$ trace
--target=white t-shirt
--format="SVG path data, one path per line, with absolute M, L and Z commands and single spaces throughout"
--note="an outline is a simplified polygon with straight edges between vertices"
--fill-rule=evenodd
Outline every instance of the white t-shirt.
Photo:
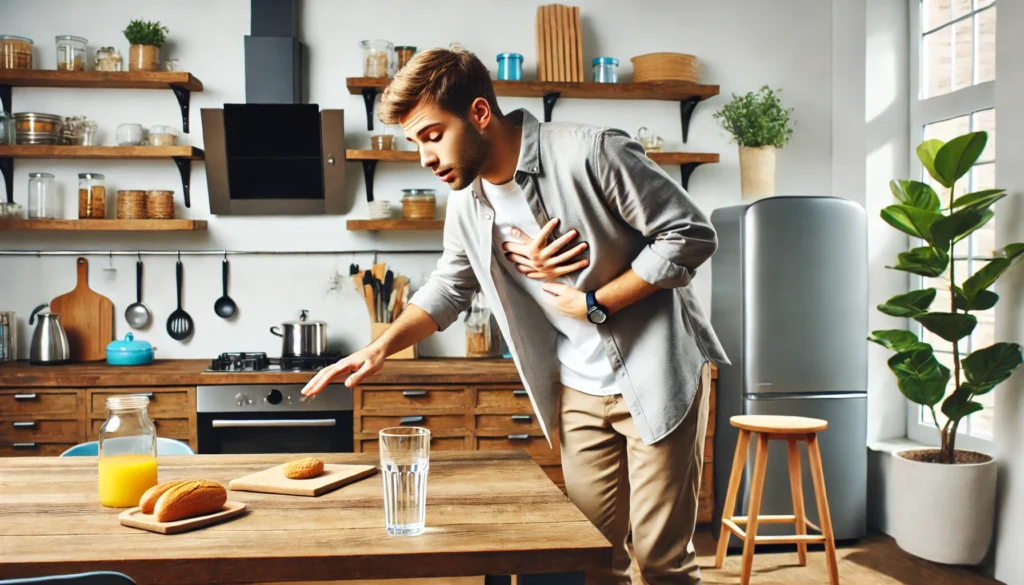
M 534 298 L 554 328 L 558 331 L 557 352 L 561 365 L 561 381 L 564 385 L 592 395 L 606 396 L 619 394 L 614 375 L 596 325 L 588 321 L 568 317 L 556 309 L 551 302 L 553 297 L 542 288 L 543 281 L 529 278 L 517 270 L 514 263 L 504 256 L 503 243 L 519 241 L 510 234 L 514 226 L 531 238 L 536 236 L 541 229 L 532 213 L 522 190 L 513 179 L 502 185 L 495 185 L 481 179 L 484 194 L 494 210 L 493 244 L 502 264 L 519 286 Z

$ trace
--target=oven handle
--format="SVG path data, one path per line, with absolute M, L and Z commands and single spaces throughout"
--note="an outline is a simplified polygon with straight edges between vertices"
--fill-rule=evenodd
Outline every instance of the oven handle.
M 286 419 L 282 420 L 212 420 L 212 428 L 256 428 L 279 427 L 332 427 L 337 425 L 336 419 L 299 419 L 291 420 Z

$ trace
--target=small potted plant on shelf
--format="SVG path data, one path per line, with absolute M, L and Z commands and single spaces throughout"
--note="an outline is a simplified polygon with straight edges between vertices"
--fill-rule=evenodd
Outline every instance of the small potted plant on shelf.
M 988 134 L 976 131 L 945 142 L 928 139 L 916 148 L 918 157 L 933 179 L 944 188 L 942 200 L 929 184 L 911 180 L 892 180 L 890 188 L 899 202 L 880 211 L 884 221 L 923 244 L 900 254 L 893 269 L 933 279 L 944 278 L 941 290 L 929 287 L 897 295 L 877 307 L 881 312 L 894 317 L 913 319 L 930 333 L 950 344 L 951 360 L 948 367 L 935 357 L 932 346 L 907 329 L 873 331 L 870 340 L 896 352 L 888 361 L 903 396 L 927 409 L 938 431 L 940 449 L 914 449 L 896 453 L 892 460 L 894 535 L 899 546 L 910 553 L 932 561 L 949 564 L 979 564 L 987 553 L 993 532 L 997 468 L 992 456 L 955 448 L 962 419 L 983 409 L 982 397 L 1006 379 L 1022 364 L 1021 345 L 1001 341 L 963 356 L 960 341 L 970 336 L 979 320 L 974 313 L 994 308 L 999 296 L 989 288 L 1024 254 L 1024 243 L 1011 243 L 996 252 L 986 264 L 966 279 L 957 274 L 957 262 L 952 262 L 954 245 L 989 222 L 995 213 L 989 208 L 1007 194 L 1000 188 L 955 196 L 957 180 L 965 176 L 984 150 Z M 937 297 L 947 305 L 931 307 Z
M 764 85 L 757 93 L 749 92 L 742 96 L 733 93 L 733 100 L 712 116 L 733 136 L 739 148 L 741 179 L 741 192 L 744 200 L 755 200 L 763 197 L 775 195 L 775 152 L 786 145 L 793 131 L 790 125 L 790 115 L 794 109 L 784 109 L 777 92 Z
M 159 21 L 153 22 L 138 20 L 132 20 L 123 32 L 130 44 L 129 57 L 129 71 L 155 71 L 159 70 L 160 57 L 159 52 L 166 40 L 165 36 L 169 31 L 167 27 L 162 25 Z

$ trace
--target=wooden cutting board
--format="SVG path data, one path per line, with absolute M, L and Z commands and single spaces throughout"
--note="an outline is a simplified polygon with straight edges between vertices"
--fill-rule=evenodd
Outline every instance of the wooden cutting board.
M 315 497 L 375 474 L 377 467 L 365 465 L 324 464 L 324 473 L 313 479 L 290 479 L 284 476 L 284 464 L 272 468 L 229 481 L 229 489 L 239 491 L 249 491 L 285 495 Z
M 246 509 L 246 503 L 227 501 L 220 511 L 211 514 L 169 522 L 160 522 L 155 519 L 154 515 L 142 513 L 139 507 L 132 508 L 119 513 L 118 518 L 122 525 L 162 534 L 177 534 L 219 523 L 241 515 Z
M 97 361 L 104 360 L 106 356 L 106 346 L 113 340 L 113 306 L 110 299 L 90 289 L 88 283 L 88 261 L 80 256 L 76 261 L 77 267 L 77 287 L 70 292 L 55 298 L 50 302 L 50 313 L 60 314 L 60 321 L 67 335 L 73 361 Z

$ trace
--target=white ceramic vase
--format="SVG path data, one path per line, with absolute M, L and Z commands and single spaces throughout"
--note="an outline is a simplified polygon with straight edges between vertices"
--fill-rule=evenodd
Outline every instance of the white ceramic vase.
M 776 150 L 775 146 L 752 147 L 740 146 L 739 151 L 741 178 L 741 192 L 743 200 L 751 201 L 766 197 L 775 195 L 775 158 Z

